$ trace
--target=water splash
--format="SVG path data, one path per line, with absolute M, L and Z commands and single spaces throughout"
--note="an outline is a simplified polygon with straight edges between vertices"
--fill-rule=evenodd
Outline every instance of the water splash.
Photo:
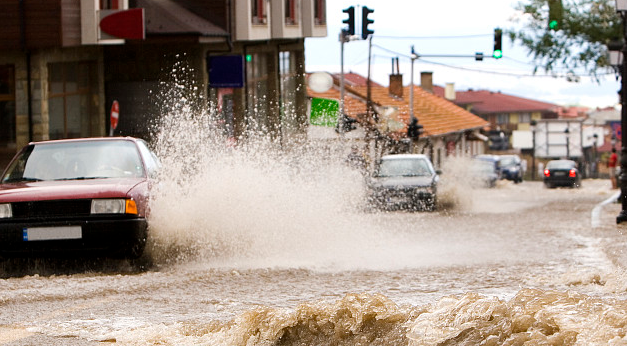
M 381 294 L 349 294 L 335 302 L 323 302 L 305 303 L 292 310 L 263 307 L 245 312 L 228 322 L 186 323 L 135 329 L 118 338 L 117 342 L 126 345 L 165 344 L 214 345 L 405 345 L 413 346 L 446 345 L 625 345 L 625 319 L 627 315 L 627 305 L 622 301 L 608 301 L 570 292 L 556 292 L 531 289 L 523 289 L 509 301 L 505 301 L 472 293 L 445 297 L 433 304 L 415 307 L 398 305 Z
M 443 257 L 427 258 L 434 251 L 420 244 L 433 243 L 418 238 L 407 245 L 407 236 L 392 237 L 388 226 L 376 221 L 379 216 L 363 213 L 367 192 L 363 175 L 346 164 L 346 143 L 300 142 L 296 145 L 284 145 L 277 140 L 247 132 L 234 146 L 219 125 L 219 118 L 215 113 L 198 110 L 196 105 L 205 101 L 183 81 L 175 78 L 175 82 L 167 84 L 160 99 L 166 100 L 160 121 L 155 127 L 153 144 L 163 164 L 163 170 L 153 184 L 150 221 L 151 240 L 148 249 L 156 264 L 196 261 L 219 267 L 257 268 L 262 267 L 351 268 L 385 268 L 433 264 Z M 450 184 L 442 189 L 447 210 L 460 208 L 463 185 L 456 189 Z M 453 176 L 457 184 L 464 181 Z

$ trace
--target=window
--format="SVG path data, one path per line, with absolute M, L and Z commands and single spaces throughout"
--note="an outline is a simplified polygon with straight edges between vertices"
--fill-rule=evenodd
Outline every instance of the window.
M 267 19 L 265 11 L 265 0 L 250 0 L 251 2 L 251 20 L 253 24 L 265 24 L 267 23 Z
M 268 81 L 268 54 L 262 53 L 253 53 L 250 60 L 246 62 L 247 100 L 248 122 L 249 129 L 257 131 L 261 133 L 267 132 L 271 125 L 268 118 L 268 113 L 269 103 L 267 97 L 269 92 Z
M 117 0 L 100 0 L 100 9 L 119 9 L 119 1 Z
M 497 114 L 497 124 L 508 124 L 509 122 L 509 114 L 503 113 L 501 114 Z
M 315 25 L 325 25 L 326 23 L 326 1 L 324 0 L 314 0 L 314 19 Z
M 48 65 L 49 81 L 49 97 L 48 101 L 49 115 L 49 138 L 53 139 L 87 137 L 91 135 L 91 92 L 90 88 L 91 82 L 91 76 L 95 70 L 95 64 L 87 62 L 71 62 L 67 63 L 53 63 Z
M 296 56 L 294 52 L 286 51 L 281 51 L 279 54 L 279 63 L 281 95 L 281 117 L 284 124 L 290 128 L 297 126 L 297 121 L 296 106 L 297 102 L 296 98 L 298 83 L 296 65 Z
M 297 0 L 285 0 L 285 24 L 288 25 L 294 25 L 298 24 L 298 20 L 297 15 L 298 11 L 297 6 Z
M 13 65 L 0 65 L 0 146 L 0 152 L 3 147 L 6 148 L 15 149 L 16 141 L 16 137 L 15 94 L 14 81 L 15 81 Z
M 531 121 L 531 114 L 529 113 L 521 113 L 519 116 L 519 123 L 530 123 Z

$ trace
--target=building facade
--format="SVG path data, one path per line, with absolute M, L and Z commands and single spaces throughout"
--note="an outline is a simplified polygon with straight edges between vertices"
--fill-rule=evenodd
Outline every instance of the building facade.
M 304 131 L 306 120 L 306 92 L 304 86 L 304 41 L 305 37 L 326 36 L 326 0 L 145 0 L 5 0 L 0 3 L 0 19 L 6 29 L 0 30 L 0 166 L 4 166 L 17 150 L 30 141 L 106 135 L 110 132 L 110 110 L 114 100 L 120 104 L 119 124 L 114 134 L 150 137 L 150 123 L 163 112 L 163 91 L 180 83 L 193 93 L 194 106 L 199 110 L 217 113 L 228 135 L 236 139 L 251 133 L 260 133 L 279 139 L 297 136 Z M 123 38 L 109 36 L 98 23 L 112 13 L 142 8 L 144 38 Z M 210 79 L 213 62 L 213 69 L 242 71 L 233 77 L 238 83 L 216 84 Z M 217 65 L 220 56 L 230 56 L 233 63 Z M 122 27 L 135 25 L 123 22 Z

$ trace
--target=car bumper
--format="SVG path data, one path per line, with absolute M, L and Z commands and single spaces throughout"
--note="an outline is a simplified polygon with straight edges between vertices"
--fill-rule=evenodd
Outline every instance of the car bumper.
M 567 177 L 552 177 L 550 178 L 544 178 L 544 184 L 548 186 L 572 186 L 578 184 L 579 184 L 579 178 Z
M 503 172 L 501 178 L 501 179 L 510 180 L 516 180 L 520 178 L 520 174 L 517 170 L 516 172 Z
M 147 235 L 147 223 L 145 218 L 131 218 L 127 219 L 103 219 L 75 221 L 50 221 L 30 222 L 26 221 L 0 222 L 0 257 L 49 256 L 60 257 L 85 256 L 132 257 L 140 256 L 145 246 Z
M 371 198 L 373 203 L 377 206 L 383 208 L 414 208 L 418 207 L 423 208 L 431 208 L 435 203 L 436 197 L 435 193 L 424 191 L 414 191 L 410 192 L 400 191 L 387 191 L 373 194 Z

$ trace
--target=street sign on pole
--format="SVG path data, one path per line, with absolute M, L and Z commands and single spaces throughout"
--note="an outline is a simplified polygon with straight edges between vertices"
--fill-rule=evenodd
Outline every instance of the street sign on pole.
M 110 136 L 113 136 L 114 131 L 117 127 L 118 126 L 119 112 L 119 104 L 117 100 L 114 100 L 111 108 L 110 119 Z

